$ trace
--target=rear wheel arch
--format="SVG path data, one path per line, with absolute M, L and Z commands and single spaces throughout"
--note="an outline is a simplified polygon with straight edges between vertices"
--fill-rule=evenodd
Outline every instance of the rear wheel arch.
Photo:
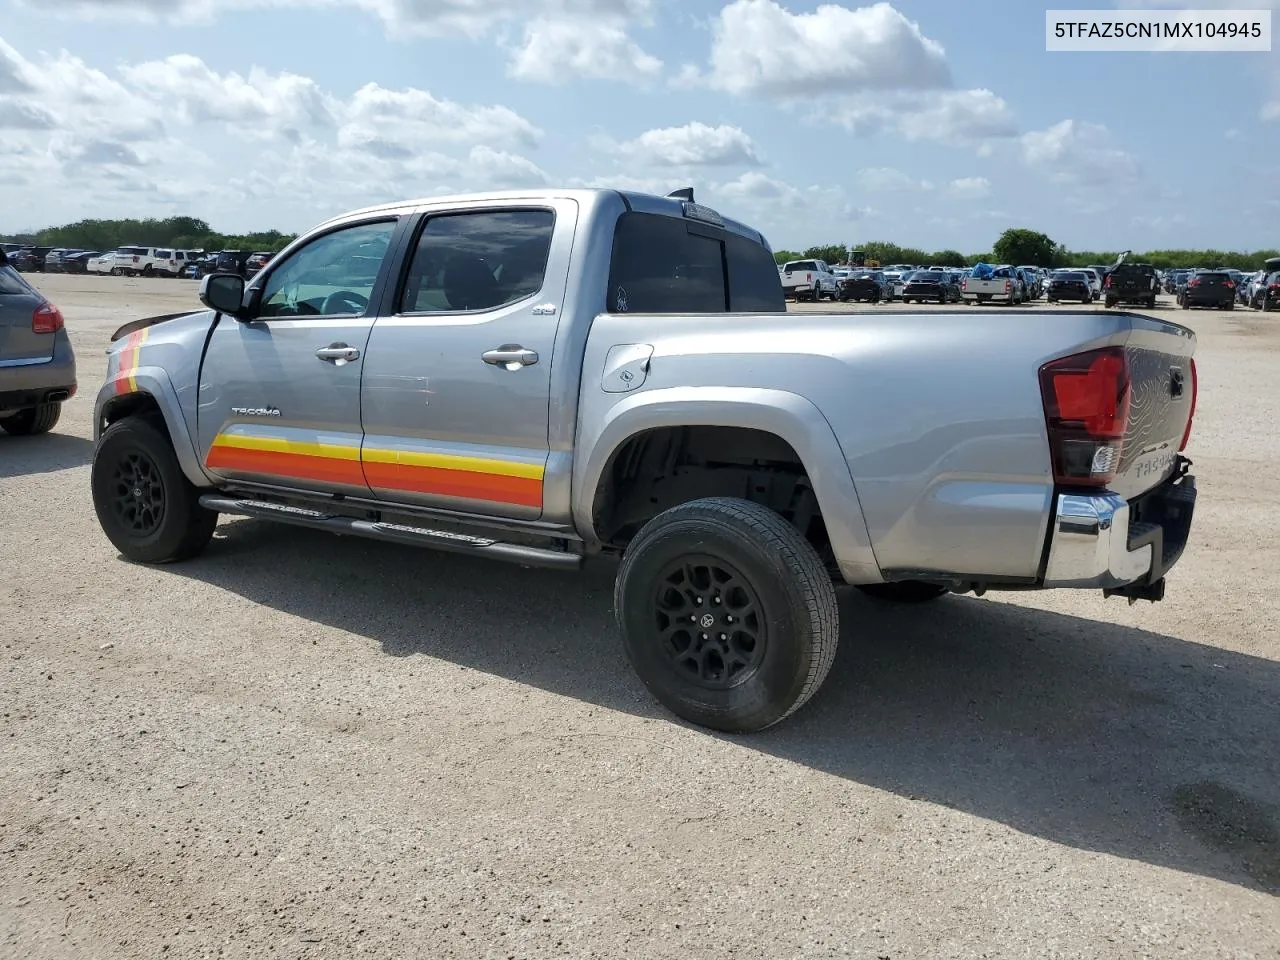
M 707 496 L 736 496 L 781 509 L 823 556 L 849 582 L 881 581 L 861 507 L 844 455 L 829 423 L 810 401 L 790 391 L 710 387 L 657 390 L 627 398 L 610 412 L 596 436 L 579 442 L 584 452 L 574 469 L 574 521 L 589 545 L 620 550 L 643 522 L 674 504 Z M 654 476 L 668 477 L 669 470 L 652 470 L 658 450 L 675 452 L 675 465 L 698 467 L 709 451 L 711 464 L 732 463 L 714 478 L 688 476 L 657 491 L 634 487 L 637 481 L 651 484 Z M 751 490 L 743 480 L 754 472 L 765 477 L 764 491 Z M 739 457 L 715 457 L 727 445 Z

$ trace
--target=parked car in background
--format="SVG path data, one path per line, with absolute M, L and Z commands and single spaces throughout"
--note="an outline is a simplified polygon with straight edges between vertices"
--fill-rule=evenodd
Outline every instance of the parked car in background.
M 783 266 L 781 278 L 784 295 L 793 298 L 798 302 L 803 300 L 819 301 L 822 297 L 837 298 L 839 291 L 838 282 L 830 267 L 823 260 L 810 259 L 787 262 Z
M 1033 265 L 1026 265 L 1018 267 L 1026 280 L 1027 290 L 1027 298 L 1033 300 L 1037 299 L 1043 294 L 1044 288 L 1043 276 L 1040 269 Z
M 1137 303 L 1155 309 L 1159 288 L 1159 281 L 1154 267 L 1150 264 L 1123 262 L 1109 272 L 1104 282 L 1104 306 L 1109 308 L 1121 303 Z
M 1078 270 L 1063 269 L 1056 271 L 1051 275 L 1046 293 L 1048 303 L 1055 303 L 1066 300 L 1090 303 L 1094 300 L 1091 280 L 1085 272 Z
M 1253 285 L 1249 303 L 1252 308 L 1267 312 L 1280 309 L 1280 270 L 1269 274 L 1264 274 L 1262 279 L 1258 281 Z
M 217 254 L 214 263 L 214 272 L 223 273 L 232 273 L 244 277 L 247 259 L 252 255 L 251 251 L 225 250 Z
M 153 271 L 160 275 L 171 277 L 180 277 L 187 263 L 187 255 L 185 251 L 175 249 L 161 248 L 156 250 L 152 263 Z
M 246 278 L 250 278 L 254 276 L 270 262 L 274 255 L 269 252 L 260 252 L 252 254 L 246 261 L 245 266 L 245 274 Z
M 62 272 L 70 274 L 86 274 L 88 261 L 99 253 L 98 251 L 82 250 L 71 254 L 65 254 L 62 259 Z
M 9 258 L 9 266 L 20 272 L 44 272 L 45 266 L 45 258 L 54 248 L 47 246 L 28 246 L 20 249 L 16 254 Z
M 144 246 L 127 245 L 120 247 L 117 251 L 116 265 L 121 275 L 128 276 L 149 276 L 155 273 L 156 248 Z
M 914 273 L 904 287 L 902 298 L 904 303 L 918 302 L 922 303 L 931 300 L 935 300 L 940 303 L 956 302 L 960 301 L 960 291 L 949 273 L 941 270 L 921 270 Z
M 49 273 L 58 273 L 62 272 L 62 256 L 76 252 L 72 249 L 66 248 L 54 247 L 46 254 L 44 262 L 44 272 Z
M 1256 271 L 1247 275 L 1242 283 L 1237 286 L 1237 300 L 1246 305 L 1252 305 L 1255 293 L 1267 278 L 1268 274 L 1264 271 Z
M 62 315 L 59 310 L 37 291 L 9 264 L 7 254 L 0 252 L 0 430 L 12 435 L 29 435 L 49 432 L 58 421 L 62 403 L 73 396 L 77 385 L 75 357 Z
M 843 302 L 862 301 L 876 303 L 893 299 L 893 287 L 881 270 L 855 270 L 847 277 L 840 280 L 838 299 Z
M 86 262 L 86 272 L 93 274 L 117 274 L 116 263 L 117 254 L 113 251 L 107 251 L 90 258 Z
M 981 268 L 976 268 L 961 279 L 958 289 L 960 300 L 967 304 L 998 303 L 1012 305 L 1022 302 L 1026 295 L 1023 279 L 1014 267 L 1007 265 L 1000 265 L 986 271 Z
M 1072 268 L 1085 274 L 1089 281 L 1093 300 L 1097 300 L 1101 297 L 1102 293 L 1103 274 L 1099 273 L 1097 269 L 1092 267 L 1084 268 Z
M 896 273 L 896 279 L 891 280 L 891 288 L 892 294 L 891 299 L 902 299 L 905 288 L 916 271 L 913 269 L 906 269 Z
M 216 271 L 218 258 L 217 254 L 205 254 L 188 262 L 183 271 L 183 277 L 189 279 L 200 279 Z
M 1191 276 L 1179 298 L 1179 305 L 1184 309 L 1191 309 L 1197 307 L 1210 307 L 1229 310 L 1235 307 L 1235 283 L 1227 273 L 1219 271 L 1201 271 Z

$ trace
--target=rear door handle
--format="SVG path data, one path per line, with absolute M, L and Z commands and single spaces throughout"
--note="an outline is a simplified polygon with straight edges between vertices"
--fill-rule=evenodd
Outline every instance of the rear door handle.
M 502 366 L 509 370 L 513 370 L 538 363 L 539 357 L 536 351 L 517 345 L 507 344 L 482 354 L 482 359 L 486 364 Z
M 333 362 L 338 366 L 358 359 L 360 355 L 360 350 L 343 343 L 334 343 L 316 351 L 316 357 L 322 361 Z

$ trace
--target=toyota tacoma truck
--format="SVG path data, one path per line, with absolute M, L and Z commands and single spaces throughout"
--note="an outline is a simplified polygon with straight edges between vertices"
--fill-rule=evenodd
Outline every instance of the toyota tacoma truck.
M 882 602 L 925 603 L 951 592 L 1071 588 L 1157 601 L 1187 541 L 1197 490 L 1185 456 L 1196 398 L 1195 335 L 1183 326 L 1130 313 L 1025 312 L 1017 319 L 969 312 L 788 313 L 770 246 L 760 233 L 692 200 L 609 190 L 546 190 L 438 198 L 373 207 L 330 220 L 296 240 L 252 280 L 217 273 L 202 280 L 199 312 L 132 321 L 113 334 L 106 380 L 96 400 L 92 495 L 102 530 L 127 561 L 178 562 L 201 553 L 223 513 L 551 568 L 574 569 L 595 556 L 617 557 L 615 609 L 627 657 L 657 699 L 681 718 L 722 731 L 754 732 L 784 719 L 813 696 L 830 670 L 840 634 L 835 587 L 850 584 Z

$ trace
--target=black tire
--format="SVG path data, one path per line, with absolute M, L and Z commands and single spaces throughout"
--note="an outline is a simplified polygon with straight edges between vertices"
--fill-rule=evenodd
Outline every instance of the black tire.
M 1108 298 L 1104 300 L 1104 308 L 1109 309 L 1115 306 L 1115 302 L 1112 298 Z
M 939 598 L 950 592 L 947 587 L 922 581 L 900 581 L 893 582 L 858 585 L 857 589 L 864 593 L 877 599 L 906 604 L 917 604 L 931 601 Z
M 152 564 L 175 562 L 191 558 L 201 552 L 211 539 L 219 516 L 199 505 L 198 492 L 183 473 L 166 432 L 152 420 L 130 416 L 111 425 L 97 442 L 92 465 L 91 487 L 95 511 L 105 535 L 127 560 Z
M 717 497 L 692 501 L 669 509 L 647 523 L 627 547 L 615 583 L 615 608 L 627 655 L 636 672 L 656 699 L 677 716 L 696 724 L 729 733 L 756 732 L 781 721 L 801 707 L 821 687 L 834 659 L 839 637 L 838 611 L 831 577 L 813 547 L 777 513 L 747 500 Z M 686 611 L 691 619 L 689 628 L 681 629 Z
M 1265 297 L 1260 300 L 1260 310 L 1263 312 L 1270 312 L 1272 309 L 1272 304 L 1269 298 Z
M 1224 305 L 1224 309 L 1229 311 L 1234 310 L 1235 305 L 1233 301 L 1232 302 L 1228 302 Z
M 0 429 L 13 436 L 29 436 L 47 433 L 56 425 L 60 418 L 61 402 L 46 402 L 5 417 L 0 417 Z

